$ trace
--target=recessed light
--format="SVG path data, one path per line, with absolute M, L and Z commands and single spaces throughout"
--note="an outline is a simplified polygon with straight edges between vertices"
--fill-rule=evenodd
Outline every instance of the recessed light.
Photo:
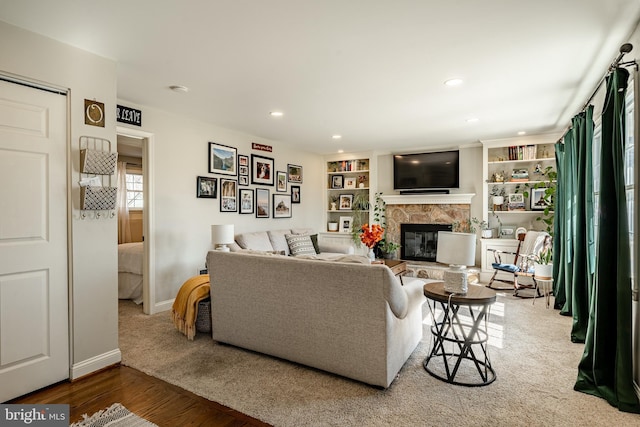
M 283 116 L 283 112 L 279 111 L 274 111 L 270 112 L 270 115 L 274 117 L 279 117 Z
M 475 123 L 479 121 L 480 120 L 476 117 L 473 117 L 466 119 L 466 122 L 471 123 Z
M 344 153 L 344 151 L 345 150 L 342 149 L 338 150 L 338 153 Z
M 520 131 L 516 133 L 519 135 L 525 135 L 526 133 L 526 131 Z
M 189 88 L 185 86 L 179 85 L 171 85 L 169 88 L 173 91 L 175 92 L 186 93 L 189 91 Z
M 343 136 L 339 135 L 335 134 L 337 135 L 332 135 L 332 139 L 338 140 L 336 139 L 341 139 L 342 137 Z
M 462 84 L 463 82 L 463 80 L 459 78 L 451 78 L 453 79 L 446 80 L 444 83 L 445 85 L 450 86 L 458 86 Z

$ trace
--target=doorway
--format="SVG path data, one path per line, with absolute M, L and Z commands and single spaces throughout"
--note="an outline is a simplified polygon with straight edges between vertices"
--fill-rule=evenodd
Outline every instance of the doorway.
M 142 277 L 142 305 L 144 314 L 153 314 L 157 311 L 155 306 L 154 253 L 153 222 L 153 165 L 151 161 L 153 149 L 153 134 L 148 132 L 118 126 L 116 130 L 118 138 L 118 146 L 122 140 L 124 150 L 139 150 L 141 157 L 141 162 L 143 189 L 142 193 L 143 197 L 141 221 L 142 222 L 143 254 Z

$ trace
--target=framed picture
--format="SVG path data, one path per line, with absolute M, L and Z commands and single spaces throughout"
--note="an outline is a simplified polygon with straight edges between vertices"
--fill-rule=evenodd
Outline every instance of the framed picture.
M 273 218 L 291 218 L 292 214 L 291 194 L 273 194 Z
M 508 196 L 508 210 L 511 211 L 520 211 L 525 210 L 524 195 L 521 193 L 510 193 Z
M 237 181 L 235 180 L 221 178 L 220 183 L 220 212 L 237 212 Z
M 340 217 L 339 226 L 339 231 L 342 232 L 347 233 L 351 232 L 352 223 L 353 221 L 353 217 L 349 216 L 342 216 Z
M 288 181 L 292 183 L 302 183 L 302 166 L 290 164 L 288 164 Z
M 339 210 L 351 210 L 352 208 L 353 195 L 348 195 L 344 194 L 339 196 Z
M 207 177 L 197 176 L 197 198 L 217 198 L 217 178 Z
M 255 191 L 255 196 L 256 218 L 269 218 L 270 208 L 269 204 L 270 200 L 270 193 L 268 189 L 257 188 Z
M 249 174 L 249 167 L 246 165 L 239 165 L 239 175 L 242 176 L 248 176 Z
M 344 187 L 346 189 L 355 189 L 356 187 L 356 177 L 347 177 L 345 178 Z
M 334 175 L 332 176 L 331 187 L 333 189 L 342 189 L 344 186 L 344 176 L 342 175 Z
M 531 190 L 531 195 L 530 199 L 531 203 L 531 210 L 544 210 L 548 205 L 549 207 L 549 202 L 545 196 L 546 188 L 535 188 Z
M 281 192 L 286 192 L 287 190 L 287 176 L 286 172 L 282 171 L 277 171 L 276 187 L 276 191 Z
M 254 193 L 253 189 L 240 189 L 239 195 L 240 201 L 240 207 L 239 214 L 254 214 Z
M 500 238 L 516 238 L 515 230 L 517 229 L 517 226 L 513 225 L 506 225 L 506 224 L 501 226 L 500 231 Z
M 213 173 L 229 175 L 237 175 L 237 149 L 235 148 L 215 143 L 209 141 L 209 173 Z
M 292 203 L 297 204 L 301 203 L 301 191 L 300 186 L 296 185 L 291 185 L 291 195 Z
M 248 156 L 244 155 L 238 155 L 238 165 L 240 166 L 244 166 L 248 168 L 249 164 L 249 161 Z M 248 176 L 248 173 L 247 174 Z
M 252 176 L 251 183 L 253 184 L 274 185 L 274 159 L 253 154 L 251 156 L 252 172 Z
M 249 176 L 239 175 L 238 179 L 239 185 L 246 186 L 250 185 L 249 184 Z

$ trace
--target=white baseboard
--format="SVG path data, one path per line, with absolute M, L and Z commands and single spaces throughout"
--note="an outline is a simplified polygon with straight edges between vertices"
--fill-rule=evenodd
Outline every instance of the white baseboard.
M 116 349 L 111 351 L 80 362 L 72 365 L 70 372 L 70 379 L 73 380 L 107 367 L 119 363 L 122 359 L 120 349 Z
M 154 309 L 154 313 L 156 313 L 171 310 L 175 299 L 170 299 L 172 300 L 166 300 L 155 304 Z

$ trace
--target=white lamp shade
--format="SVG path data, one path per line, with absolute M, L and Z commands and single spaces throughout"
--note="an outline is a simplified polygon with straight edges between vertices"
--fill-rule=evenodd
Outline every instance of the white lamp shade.
M 222 225 L 211 225 L 211 241 L 214 246 L 221 245 L 225 245 L 230 244 L 234 242 L 234 224 L 224 224 Z
M 438 237 L 436 261 L 445 264 L 461 266 L 471 266 L 475 264 L 476 235 L 471 233 L 459 233 L 455 232 L 439 231 Z

